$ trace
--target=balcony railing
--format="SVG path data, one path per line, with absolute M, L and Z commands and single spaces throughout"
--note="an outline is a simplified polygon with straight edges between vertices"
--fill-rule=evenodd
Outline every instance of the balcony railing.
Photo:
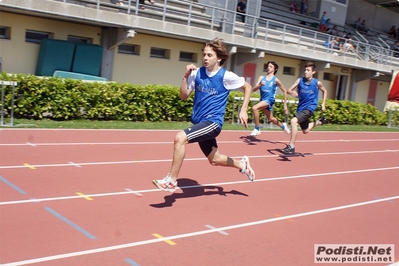
M 323 52 L 345 57 L 349 57 L 368 62 L 372 61 L 381 64 L 399 67 L 399 60 L 394 58 L 392 50 L 381 46 L 372 45 L 365 40 L 351 40 L 354 47 L 354 52 L 342 51 L 324 47 L 326 41 L 331 42 L 335 36 L 322 33 L 315 29 L 288 24 L 274 20 L 269 20 L 264 18 L 246 14 L 246 22 L 242 23 L 240 19 L 241 15 L 234 11 L 229 10 L 224 7 L 212 6 L 185 0 L 169 0 L 159 1 L 154 5 L 147 4 L 143 5 L 144 9 L 142 9 L 138 1 L 128 0 L 123 1 L 113 0 L 54 0 L 59 2 L 79 4 L 98 9 L 112 11 L 177 23 L 189 26 L 205 28 L 211 30 L 216 30 L 225 33 L 238 35 L 250 38 L 260 39 L 274 43 L 315 51 Z M 117 5 L 116 2 L 122 2 L 124 5 Z

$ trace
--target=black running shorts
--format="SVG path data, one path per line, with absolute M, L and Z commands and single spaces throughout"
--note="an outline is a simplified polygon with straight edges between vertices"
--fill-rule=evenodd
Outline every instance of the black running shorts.
M 313 112 L 307 109 L 305 109 L 295 114 L 295 116 L 298 120 L 298 122 L 302 130 L 304 130 L 308 129 L 309 123 L 309 119 L 313 116 Z
M 206 157 L 212 152 L 212 147 L 218 147 L 217 144 L 216 137 L 220 134 L 221 130 L 219 126 L 215 123 L 210 121 L 204 121 L 186 129 L 183 131 L 186 133 L 187 137 L 189 143 L 193 143 L 198 142 L 199 145 L 203 153 Z

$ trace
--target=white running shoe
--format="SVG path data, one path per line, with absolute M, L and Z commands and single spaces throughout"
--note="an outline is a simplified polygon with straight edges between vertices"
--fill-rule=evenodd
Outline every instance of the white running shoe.
M 239 161 L 243 164 L 243 168 L 239 171 L 244 174 L 245 174 L 250 181 L 254 181 L 255 179 L 255 173 L 253 169 L 251 167 L 249 162 L 249 158 L 247 156 L 243 156 L 241 160 Z
M 165 191 L 171 192 L 175 192 L 175 191 L 177 187 L 177 181 L 175 181 L 171 178 L 169 174 L 163 179 L 159 180 L 154 180 L 152 181 L 154 185 L 161 189 Z
M 255 129 L 251 132 L 250 136 L 256 136 L 261 134 L 261 131 L 256 129 Z
M 283 130 L 288 134 L 292 133 L 291 132 L 289 128 L 286 123 L 283 123 L 284 129 Z

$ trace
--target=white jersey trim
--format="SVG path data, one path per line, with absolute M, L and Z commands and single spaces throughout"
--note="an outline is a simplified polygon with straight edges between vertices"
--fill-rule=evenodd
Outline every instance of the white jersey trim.
M 228 71 L 226 70 L 225 74 L 223 78 L 224 87 L 228 90 L 234 90 L 239 89 L 243 87 L 245 83 L 245 81 L 244 77 L 240 77 L 236 74 L 234 72 Z M 187 83 L 188 89 L 193 90 L 195 89 L 195 79 L 198 69 L 197 70 L 193 70 L 187 79 Z M 210 77 L 212 77 L 218 73 L 218 71 L 216 72 L 209 72 L 206 68 L 206 74 Z

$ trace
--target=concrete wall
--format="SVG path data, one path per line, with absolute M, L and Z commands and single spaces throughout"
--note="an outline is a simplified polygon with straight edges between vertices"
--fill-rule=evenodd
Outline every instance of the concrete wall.
M 280 57 L 279 56 L 275 56 L 271 54 L 265 54 L 265 56 L 262 61 L 261 60 L 258 64 L 257 70 L 256 77 L 259 77 L 261 75 L 265 75 L 266 73 L 267 72 L 263 72 L 263 66 L 269 61 L 275 61 L 279 67 L 278 71 L 276 75 L 280 80 L 283 84 L 286 89 L 288 89 L 296 80 L 296 79 L 304 72 L 299 69 L 300 65 L 300 60 L 296 59 Z M 285 75 L 283 74 L 283 70 L 285 66 L 291 67 L 295 69 L 295 75 L 291 76 L 292 75 Z M 278 93 L 281 94 L 281 90 L 279 90 Z
M 367 99 L 369 90 L 369 82 L 368 80 L 364 80 L 357 83 L 357 88 L 355 100 L 357 102 L 363 103 L 367 103 Z
M 129 39 L 126 44 L 140 45 L 140 55 L 134 55 L 120 54 L 115 48 L 115 53 L 113 73 L 113 80 L 116 80 L 120 82 L 125 82 L 141 84 L 170 84 L 180 86 L 186 65 L 192 63 L 198 66 L 202 66 L 202 53 L 203 43 L 197 43 L 169 38 L 143 34 L 138 34 L 133 38 Z M 156 58 L 151 58 L 150 53 L 151 47 L 166 49 L 171 50 L 170 59 Z M 179 57 L 180 51 L 193 53 L 197 54 L 197 62 L 191 62 L 179 61 Z
M 196 42 L 140 33 L 126 42 L 140 46 L 140 55 L 130 55 L 118 53 L 117 48 L 113 52 L 114 57 L 112 71 L 113 81 L 137 84 L 165 84 L 179 86 L 186 65 L 190 63 L 179 61 L 180 51 L 197 53 L 197 62 L 193 62 L 198 66 L 202 66 L 202 50 L 204 42 Z M 82 24 L 14 14 L 4 12 L 0 12 L 0 25 L 11 27 L 11 40 L 0 39 L 0 58 L 2 58 L 2 70 L 11 73 L 34 73 L 36 66 L 40 45 L 25 42 L 25 33 L 27 29 L 52 33 L 55 39 L 66 40 L 68 35 L 80 36 L 93 39 L 94 44 L 101 44 L 101 28 Z M 277 62 L 279 69 L 277 75 L 287 89 L 294 83 L 297 78 L 303 75 L 302 61 L 295 58 L 266 53 L 264 57 L 251 61 L 257 64 L 255 78 L 265 74 L 262 67 L 267 62 L 272 60 Z M 335 77 L 342 73 L 342 67 L 332 64 L 329 69 L 324 69 L 321 63 L 316 61 L 317 67 L 317 78 L 322 81 L 328 92 L 328 98 L 335 98 L 335 82 L 323 80 L 323 72 L 333 73 Z M 380 82 L 377 90 L 376 107 L 383 111 L 388 91 L 389 82 Z M 364 80 L 357 85 L 356 101 L 366 103 L 368 94 L 369 80 Z M 155 47 L 170 50 L 170 59 L 150 58 L 150 47 Z M 282 75 L 284 66 L 294 67 L 295 75 Z M 242 74 L 242 66 L 233 66 L 230 68 L 240 75 Z M 227 62 L 225 66 L 229 66 L 231 62 Z M 349 91 L 347 87 L 347 98 Z
M 378 93 L 376 95 L 375 104 L 374 104 L 378 109 L 382 111 L 383 110 L 385 105 L 388 98 L 389 88 L 390 82 L 388 82 L 378 81 L 377 90 Z
M 380 81 L 378 81 L 377 86 L 377 92 L 376 94 L 374 106 L 378 108 L 382 112 L 386 103 L 389 89 L 390 82 Z M 367 100 L 369 91 L 370 81 L 368 80 L 363 80 L 365 81 L 358 82 L 357 85 L 356 97 L 355 101 L 361 103 L 367 103 Z
M 2 69 L 7 72 L 14 73 L 26 73 L 33 74 L 35 73 L 40 44 L 31 43 L 25 42 L 25 36 L 26 30 L 38 31 L 51 33 L 54 39 L 66 40 L 68 35 L 79 36 L 93 39 L 93 44 L 100 44 L 101 27 L 97 27 L 72 23 L 21 15 L 3 12 L 0 12 L 0 25 L 10 27 L 11 29 L 11 39 L 9 40 L 0 39 L 0 56 L 2 59 Z

